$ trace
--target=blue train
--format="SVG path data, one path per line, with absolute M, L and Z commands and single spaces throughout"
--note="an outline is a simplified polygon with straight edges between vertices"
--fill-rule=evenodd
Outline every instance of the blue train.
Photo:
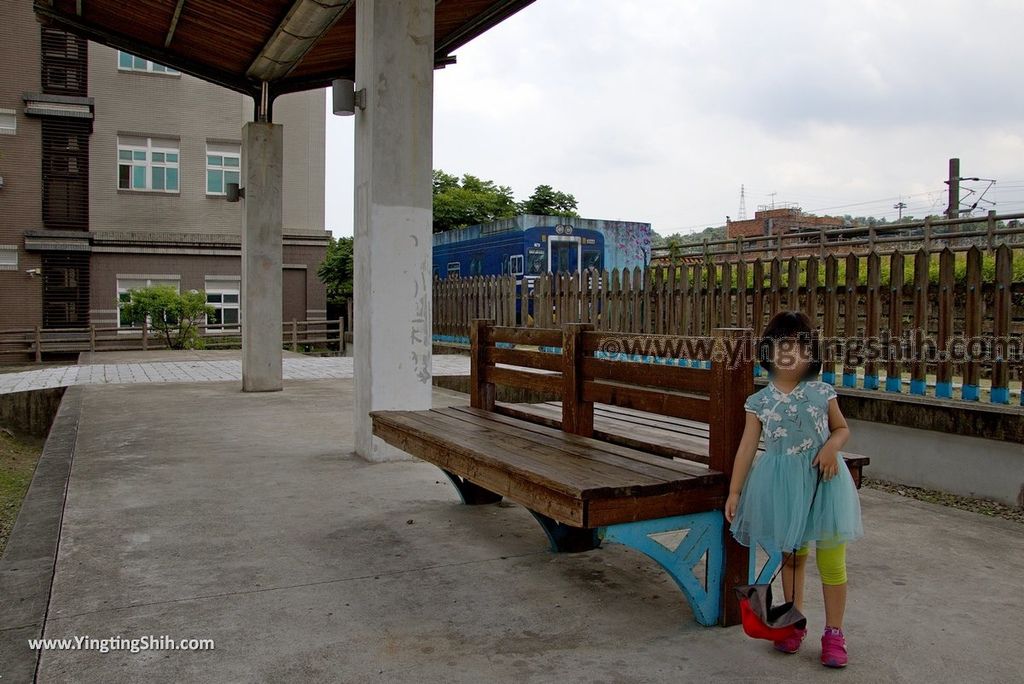
M 601 270 L 643 267 L 650 263 L 650 223 L 642 223 L 574 218 L 522 215 L 509 219 L 433 234 L 433 274 L 441 278 L 467 277 L 483 275 L 515 275 L 517 284 L 525 283 L 532 290 L 534 280 L 543 273 L 576 272 L 592 267 Z

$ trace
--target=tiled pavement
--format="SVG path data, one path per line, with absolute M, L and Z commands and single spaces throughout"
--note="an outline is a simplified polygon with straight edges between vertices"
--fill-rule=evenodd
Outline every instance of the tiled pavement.
M 0 374 L 0 394 L 45 388 L 85 384 L 124 384 L 158 382 L 193 382 L 241 380 L 241 361 L 237 359 L 193 360 L 177 361 L 132 362 L 52 367 L 14 373 Z M 283 359 L 283 372 L 285 380 L 304 380 L 353 377 L 353 357 L 302 357 Z M 433 355 L 432 371 L 434 375 L 469 375 L 469 357 L 457 355 Z

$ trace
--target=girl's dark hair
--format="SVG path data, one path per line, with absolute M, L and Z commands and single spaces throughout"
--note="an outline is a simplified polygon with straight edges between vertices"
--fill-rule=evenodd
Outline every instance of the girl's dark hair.
M 758 342 L 757 353 L 757 360 L 768 373 L 772 373 L 776 346 L 779 341 L 792 340 L 808 347 L 810 360 L 804 379 L 812 379 L 817 377 L 821 370 L 822 364 L 817 330 L 813 328 L 809 319 L 804 313 L 796 311 L 781 311 L 771 319 Z

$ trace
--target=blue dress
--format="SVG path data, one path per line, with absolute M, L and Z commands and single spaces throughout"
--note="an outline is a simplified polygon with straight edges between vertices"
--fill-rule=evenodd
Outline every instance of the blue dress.
M 746 399 L 744 408 L 761 420 L 764 452 L 755 457 L 744 484 L 730 530 L 738 542 L 749 547 L 757 543 L 767 550 L 788 552 L 814 541 L 819 548 L 826 548 L 863 537 L 859 496 L 851 474 L 840 452 L 838 473 L 831 480 L 822 479 L 814 496 L 818 471 L 811 464 L 819 450 L 829 437 L 828 401 L 837 395 L 835 389 L 826 382 L 804 380 L 788 393 L 784 393 L 772 382 Z

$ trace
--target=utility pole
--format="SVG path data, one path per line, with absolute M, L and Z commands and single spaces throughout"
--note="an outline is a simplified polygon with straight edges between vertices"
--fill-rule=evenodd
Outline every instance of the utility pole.
M 948 204 L 946 212 L 947 218 L 952 219 L 958 218 L 959 214 L 960 174 L 960 162 L 959 158 L 951 158 L 949 161 L 948 180 L 946 182 L 948 186 Z
M 902 217 L 902 211 L 908 206 L 903 202 L 900 197 L 900 201 L 896 204 L 892 206 L 898 210 L 898 221 L 901 221 Z

